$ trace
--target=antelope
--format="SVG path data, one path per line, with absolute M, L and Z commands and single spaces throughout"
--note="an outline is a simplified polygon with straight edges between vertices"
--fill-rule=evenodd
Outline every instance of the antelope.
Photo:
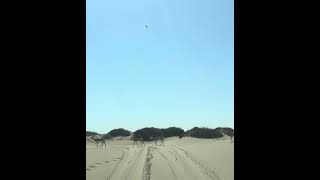
M 164 137 L 162 136 L 157 137 L 153 138 L 155 142 L 155 147 L 157 145 L 157 141 L 160 141 L 160 146 L 162 144 L 164 147 Z
M 179 139 L 183 138 L 183 137 L 186 135 L 182 133 L 182 134 L 179 135 Z
M 100 149 L 103 145 L 104 143 L 106 149 L 106 146 L 105 139 L 101 138 L 96 138 L 93 136 L 90 138 L 93 140 L 97 147 L 98 149 L 98 144 L 101 143 Z
M 142 137 L 138 138 L 139 137 L 134 137 L 134 134 L 131 139 L 134 141 L 133 146 L 136 144 L 138 145 L 138 142 L 140 142 L 142 146 L 143 143 L 145 146 L 145 144 Z

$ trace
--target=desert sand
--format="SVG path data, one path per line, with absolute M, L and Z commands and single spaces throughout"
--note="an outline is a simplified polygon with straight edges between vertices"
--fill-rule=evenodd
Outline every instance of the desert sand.
M 230 138 L 226 137 L 218 139 L 201 139 L 186 137 L 180 139 L 176 136 L 171 138 L 166 138 L 164 142 L 164 146 L 155 146 L 154 142 L 145 142 L 145 145 L 138 145 L 133 146 L 133 141 L 127 140 L 107 140 L 106 147 L 97 148 L 95 144 L 87 141 L 86 150 L 86 179 L 89 180 L 172 180 L 234 180 L 234 143 L 230 143 Z

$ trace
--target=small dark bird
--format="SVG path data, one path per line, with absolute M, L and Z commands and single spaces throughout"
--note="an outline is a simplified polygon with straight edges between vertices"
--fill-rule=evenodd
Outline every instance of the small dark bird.
M 149 26 L 145 25 L 146 28 L 149 28 L 147 27 Z

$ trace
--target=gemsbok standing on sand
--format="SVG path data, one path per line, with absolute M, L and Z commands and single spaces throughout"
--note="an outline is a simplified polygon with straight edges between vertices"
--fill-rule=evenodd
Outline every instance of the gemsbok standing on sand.
M 142 144 L 145 145 L 145 144 L 142 137 L 139 138 L 134 136 L 135 135 L 132 135 L 131 140 L 133 140 L 134 141 L 133 146 L 136 144 L 138 145 L 138 142 L 142 143 L 140 145 L 142 146 Z
M 163 147 L 164 145 L 164 137 L 163 136 L 159 136 L 154 138 L 153 138 L 155 142 L 155 146 L 157 146 L 157 141 L 160 141 L 160 147 L 162 143 Z
M 100 149 L 104 144 L 106 149 L 106 146 L 105 139 L 103 138 L 95 138 L 93 135 L 91 138 L 96 145 L 98 149 L 99 142 L 100 143 L 101 143 Z

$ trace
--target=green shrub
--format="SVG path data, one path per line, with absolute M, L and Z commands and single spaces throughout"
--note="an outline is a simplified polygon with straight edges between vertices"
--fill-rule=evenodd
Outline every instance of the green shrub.
M 168 127 L 170 128 L 162 129 L 161 128 L 162 133 L 165 138 L 170 137 L 179 136 L 184 133 L 184 130 L 180 128 L 174 127 Z
M 148 128 L 146 128 L 140 129 L 134 132 L 134 136 L 138 138 L 143 138 L 144 141 L 149 141 L 153 140 L 152 137 L 164 136 L 163 135 L 162 130 L 158 128 L 150 127 Z
M 98 133 L 89 131 L 86 131 L 86 136 L 87 136 L 100 135 Z
M 192 137 L 199 138 L 219 138 L 223 137 L 223 134 L 221 132 L 214 129 L 206 128 L 201 128 L 195 127 L 192 129 L 187 131 L 186 134 L 188 134 Z
M 165 129 L 161 129 L 152 127 L 150 127 L 146 128 L 140 129 L 134 132 L 134 136 L 139 138 L 142 137 L 144 141 L 149 141 L 153 140 L 153 137 L 157 137 L 162 136 L 166 138 L 168 137 L 179 136 L 184 133 L 184 130 L 180 128 L 174 127 L 170 127 Z
M 105 134 L 101 137 L 104 139 L 112 139 L 114 137 L 109 134 Z
M 231 128 L 223 127 L 219 127 L 214 130 L 216 130 L 223 133 L 224 134 L 228 136 L 234 136 L 234 130 Z
M 108 134 L 114 137 L 123 136 L 130 136 L 131 134 L 131 132 L 125 129 L 121 128 L 117 129 L 114 129 L 107 133 Z

